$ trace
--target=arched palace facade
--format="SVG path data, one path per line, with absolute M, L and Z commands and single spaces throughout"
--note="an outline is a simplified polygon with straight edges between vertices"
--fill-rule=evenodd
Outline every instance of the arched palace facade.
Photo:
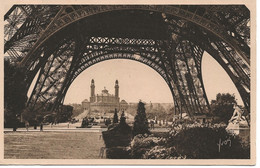
M 100 94 L 95 94 L 95 84 L 93 79 L 92 78 L 91 85 L 91 92 L 90 96 L 89 101 L 86 99 L 82 101 L 82 107 L 84 110 L 85 112 L 86 110 L 90 113 L 87 114 L 90 116 L 107 116 L 111 117 L 114 113 L 115 109 L 118 111 L 123 111 L 127 110 L 128 106 L 128 104 L 125 100 L 121 100 L 120 102 L 119 91 L 119 84 L 117 79 L 115 82 L 115 93 L 114 95 L 109 93 L 109 92 L 105 87 Z

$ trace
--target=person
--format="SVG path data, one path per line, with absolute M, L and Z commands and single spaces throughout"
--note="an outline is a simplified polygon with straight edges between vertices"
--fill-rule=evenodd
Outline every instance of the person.
M 25 123 L 26 130 L 28 131 L 29 127 L 29 122 L 27 120 Z
M 43 124 L 41 122 L 40 127 L 40 131 L 43 131 Z
M 154 121 L 152 119 L 150 122 L 151 129 L 154 129 Z
M 37 125 L 38 124 L 34 123 L 34 129 L 37 129 Z

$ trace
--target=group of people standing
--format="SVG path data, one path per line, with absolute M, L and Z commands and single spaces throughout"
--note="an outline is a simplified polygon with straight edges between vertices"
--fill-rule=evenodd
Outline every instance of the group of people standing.
M 30 125 L 28 121 L 25 122 L 25 127 L 27 131 L 29 131 L 29 127 Z M 43 123 L 41 123 L 40 126 L 40 131 L 43 131 Z M 36 131 L 37 127 L 37 124 L 34 124 L 34 128 Z

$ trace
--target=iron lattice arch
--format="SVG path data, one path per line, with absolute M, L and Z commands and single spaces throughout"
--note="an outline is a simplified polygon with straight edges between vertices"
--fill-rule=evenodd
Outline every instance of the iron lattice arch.
M 148 65 L 160 74 L 170 88 L 173 98 L 174 106 L 177 113 L 188 112 L 191 116 L 195 113 L 206 113 L 211 111 L 203 83 L 201 71 L 201 64 L 203 53 L 208 52 L 224 69 L 233 81 L 241 96 L 245 106 L 249 111 L 250 105 L 250 12 L 244 5 L 214 5 L 210 6 L 202 5 L 102 5 L 71 5 L 67 6 L 57 5 L 14 5 L 4 16 L 5 24 L 5 55 L 18 65 L 27 67 L 27 86 L 28 90 L 36 74 L 39 74 L 33 90 L 27 104 L 31 110 L 46 110 L 57 111 L 63 103 L 68 88 L 79 74 L 89 67 L 99 62 L 111 59 L 131 59 Z

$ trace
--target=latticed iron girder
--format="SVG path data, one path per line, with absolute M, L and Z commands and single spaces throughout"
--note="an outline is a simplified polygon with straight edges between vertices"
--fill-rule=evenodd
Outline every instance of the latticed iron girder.
M 41 108 L 45 105 L 51 102 L 55 102 L 56 97 L 60 90 L 62 85 L 65 80 L 65 77 L 68 72 L 71 62 L 74 51 L 75 44 L 72 42 L 70 43 L 66 43 L 58 48 L 54 53 L 45 53 L 46 55 L 44 56 L 49 58 L 45 62 L 44 66 L 41 67 L 38 79 L 30 98 L 29 102 L 32 109 L 34 109 L 37 104 L 37 108 Z M 46 56 L 48 54 L 50 56 Z
M 250 111 L 250 67 L 234 50 L 234 49 L 220 39 L 210 33 L 205 32 L 204 30 L 189 23 L 185 21 L 183 23 L 182 21 L 183 27 L 181 30 L 177 30 L 178 34 L 174 31 L 173 35 L 173 39 L 177 39 L 180 36 L 185 37 L 202 48 L 215 58 L 226 71 L 236 86 L 244 102 L 246 108 Z M 201 57 L 197 57 L 195 60 L 199 70 L 201 65 Z M 169 20 L 169 25 L 176 24 L 176 20 Z M 194 52 L 199 52 L 193 45 Z M 176 28 L 170 28 L 172 30 L 176 30 Z
M 176 16 L 194 23 L 204 28 L 213 33 L 234 48 L 243 59 L 249 64 L 249 51 L 246 42 L 249 38 L 245 35 L 249 34 L 244 32 L 247 25 L 243 25 L 249 21 L 250 14 L 248 10 L 245 6 L 227 6 L 225 11 L 220 10 L 216 11 L 217 6 L 214 8 L 206 6 L 200 6 L 192 5 L 188 6 L 158 5 L 104 5 L 98 6 L 94 5 L 84 6 L 80 6 L 40 6 L 45 9 L 46 9 L 47 13 L 53 11 L 53 15 L 56 11 L 56 16 L 50 15 L 44 22 L 48 22 L 51 20 L 50 24 L 47 26 L 32 49 L 27 55 L 27 57 L 23 61 L 24 64 L 28 60 L 42 43 L 52 35 L 56 32 L 69 25 L 79 20 L 96 14 L 120 10 L 144 10 L 167 13 L 171 15 Z M 38 10 L 34 10 L 31 14 L 32 15 L 39 11 Z M 55 9 L 61 9 L 59 10 L 52 10 Z M 238 38 L 240 41 L 238 42 Z M 243 51 L 240 49 L 244 49 Z
M 5 44 L 4 51 L 8 53 L 13 59 L 19 59 L 19 60 L 27 55 L 29 50 L 35 45 L 35 43 L 40 36 L 39 35 L 46 27 L 61 7 L 59 6 L 42 6 L 38 5 L 38 6 L 33 5 L 27 6 L 29 5 L 15 5 L 10 9 L 4 17 L 4 19 L 7 24 L 5 24 Z M 22 43 L 23 40 L 23 45 Z
M 18 61 L 22 59 L 20 65 L 28 66 L 28 87 L 36 73 L 40 71 L 38 79 L 28 103 L 31 108 L 42 108 L 40 104 L 53 104 L 52 110 L 57 109 L 59 104 L 63 102 L 64 97 L 70 85 L 79 74 L 87 68 L 94 64 L 104 60 L 122 58 L 135 60 L 144 63 L 157 71 L 164 79 L 171 90 L 176 108 L 179 112 L 183 110 L 191 114 L 209 111 L 209 106 L 202 80 L 201 67 L 203 49 L 213 56 L 227 72 L 235 84 L 246 106 L 249 110 L 250 100 L 250 40 L 249 27 L 250 15 L 248 9 L 244 6 L 235 5 L 222 8 L 218 6 L 198 6 L 194 5 L 166 6 L 135 5 L 79 6 L 25 6 L 14 6 L 5 16 L 5 52 Z
M 192 51 L 195 50 L 191 47 L 191 43 L 186 40 L 182 41 L 183 40 L 175 40 L 171 46 L 164 57 L 162 57 L 165 64 L 166 70 L 171 77 L 175 93 L 180 98 L 175 103 L 175 105 L 179 105 L 180 107 L 184 107 L 184 110 L 189 113 L 190 112 L 209 112 L 208 100 L 206 96 L 202 81 L 201 74 L 196 62 L 197 62 L 196 57 L 202 57 L 203 51 L 195 53 Z
M 66 43 L 54 51 L 54 54 L 50 54 L 38 78 L 38 82 L 35 86 L 32 96 L 29 101 L 29 104 L 41 108 L 40 104 L 45 104 L 50 103 L 54 104 L 54 108 L 58 108 L 58 104 L 62 101 L 70 85 L 79 74 L 89 67 L 101 61 L 112 59 L 129 59 L 141 62 L 149 66 L 158 72 L 163 78 L 171 89 L 175 103 L 178 107 L 178 114 L 182 108 L 189 114 L 208 112 L 208 102 L 204 91 L 202 87 L 202 81 L 198 74 L 199 70 L 195 67 L 195 55 L 192 51 L 190 44 L 185 41 L 180 43 L 174 53 L 170 53 L 164 50 L 163 47 L 159 47 L 163 42 L 144 39 L 128 39 L 116 38 L 86 37 L 86 42 L 82 42 L 79 44 L 86 44 L 80 47 L 75 46 L 78 42 L 70 42 L 66 41 Z M 178 66 L 174 70 L 170 70 L 172 66 Z M 167 59 L 171 59 L 174 58 L 173 62 L 168 62 Z M 201 57 L 203 52 L 202 51 L 196 57 Z M 68 61 L 67 66 L 63 66 L 65 61 Z M 167 57 L 164 53 L 169 53 Z M 81 51 L 75 51 L 76 48 Z M 75 55 L 75 53 L 79 53 L 79 55 Z M 68 46 L 72 47 L 69 50 Z M 70 55 L 70 58 L 65 56 Z

